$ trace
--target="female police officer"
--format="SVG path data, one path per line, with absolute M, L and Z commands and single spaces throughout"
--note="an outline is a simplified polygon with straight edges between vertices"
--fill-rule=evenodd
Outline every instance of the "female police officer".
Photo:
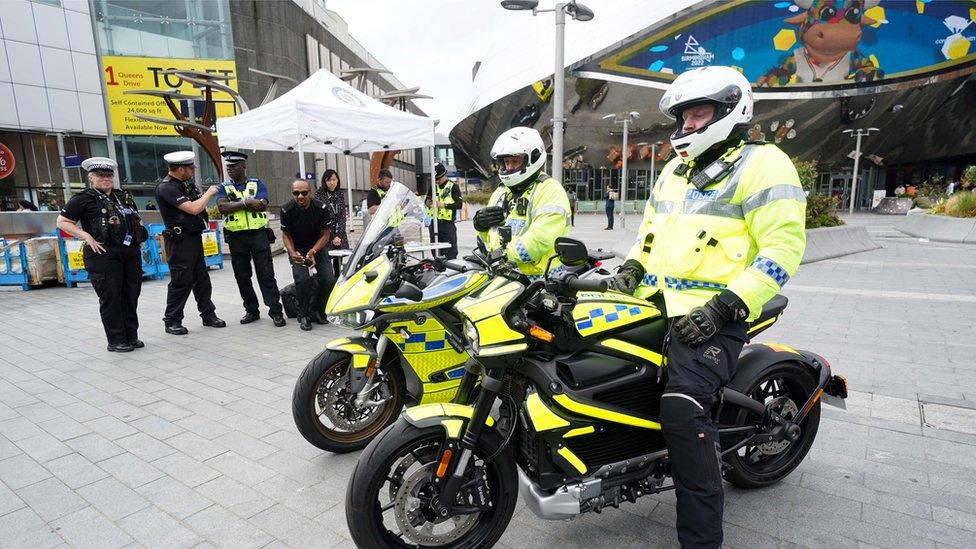
M 142 273 L 140 245 L 148 236 L 134 202 L 126 192 L 113 188 L 116 163 L 109 158 L 93 157 L 82 162 L 82 166 L 87 172 L 91 187 L 70 199 L 62 210 L 57 220 L 57 228 L 84 241 L 83 254 L 85 267 L 99 300 L 101 318 L 108 342 L 108 351 L 128 352 L 145 346 L 137 337 L 138 326 L 137 303 L 141 288 Z

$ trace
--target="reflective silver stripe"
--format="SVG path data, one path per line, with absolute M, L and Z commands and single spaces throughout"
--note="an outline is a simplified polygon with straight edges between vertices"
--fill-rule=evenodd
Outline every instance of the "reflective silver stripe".
M 539 208 L 534 211 L 534 215 L 540 215 L 548 213 L 554 213 L 562 215 L 565 217 L 569 214 L 566 209 L 558 205 L 547 205 Z
M 747 213 L 777 200 L 791 199 L 803 203 L 807 202 L 805 193 L 801 187 L 795 185 L 785 184 L 770 187 L 756 193 L 743 201 L 742 206 L 743 213 Z
M 661 397 L 678 397 L 686 399 L 694 403 L 698 407 L 703 410 L 704 410 L 703 406 L 699 402 L 693 398 L 687 395 L 679 393 L 664 393 Z
M 721 202 L 694 200 L 685 200 L 683 213 L 690 214 L 708 215 L 738 219 L 744 219 L 744 214 L 741 205 Z
M 675 211 L 675 202 L 671 201 L 660 201 L 654 203 L 655 213 L 671 213 Z

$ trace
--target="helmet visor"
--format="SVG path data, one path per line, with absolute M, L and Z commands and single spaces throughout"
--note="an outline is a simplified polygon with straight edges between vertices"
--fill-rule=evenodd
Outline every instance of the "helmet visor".
M 524 169 L 528 163 L 528 157 L 524 154 L 518 154 L 516 155 L 499 155 L 495 157 L 496 168 L 499 174 L 504 176 L 517 173 Z

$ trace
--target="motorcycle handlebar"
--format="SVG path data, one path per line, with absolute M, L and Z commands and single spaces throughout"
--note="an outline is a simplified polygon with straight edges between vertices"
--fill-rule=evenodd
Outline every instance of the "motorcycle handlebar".
M 609 288 L 609 279 L 584 279 L 574 278 L 566 282 L 567 287 L 571 290 L 576 291 L 587 291 L 606 292 Z
M 468 271 L 468 266 L 464 265 L 448 260 L 444 260 L 442 263 L 444 267 L 462 273 Z

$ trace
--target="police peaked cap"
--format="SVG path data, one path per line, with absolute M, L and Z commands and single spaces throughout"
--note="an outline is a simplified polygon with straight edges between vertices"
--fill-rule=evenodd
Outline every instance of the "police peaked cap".
M 81 163 L 81 167 L 88 172 L 93 172 L 97 171 L 114 173 L 117 168 L 117 163 L 110 158 L 104 157 L 92 157 L 85 160 Z
M 223 151 L 221 154 L 224 160 L 225 164 L 232 165 L 248 159 L 248 155 L 242 152 L 234 151 Z
M 439 179 L 447 175 L 447 171 L 445 166 L 440 162 L 435 162 L 434 167 L 435 179 Z
M 192 151 L 176 151 L 164 155 L 163 158 L 170 166 L 192 166 L 194 162 L 194 155 Z

